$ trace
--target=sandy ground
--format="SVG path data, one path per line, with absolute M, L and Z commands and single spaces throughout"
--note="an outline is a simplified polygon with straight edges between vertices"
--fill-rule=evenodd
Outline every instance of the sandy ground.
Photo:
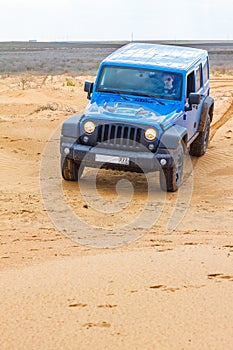
M 211 95 L 216 99 L 214 120 L 211 127 L 211 143 L 205 156 L 191 161 L 193 173 L 185 180 L 180 193 L 160 194 L 158 180 L 154 183 L 150 205 L 144 210 L 148 199 L 146 178 L 140 175 L 101 171 L 97 175 L 97 196 L 92 196 L 91 185 L 93 178 L 93 170 L 86 169 L 80 186 L 62 181 L 56 167 L 59 166 L 58 135 L 62 121 L 71 114 L 83 110 L 87 102 L 86 95 L 83 91 L 83 81 L 92 77 L 71 77 L 63 76 L 2 76 L 0 80 L 0 121 L 1 131 L 0 152 L 1 170 L 0 179 L 1 217 L 0 266 L 0 323 L 1 349 L 199 349 L 233 349 L 233 315 L 232 306 L 233 284 L 233 157 L 233 104 L 232 100 L 233 76 L 211 76 Z M 51 219 L 55 211 L 58 218 L 69 214 L 59 212 L 59 202 L 54 194 L 61 186 L 66 203 L 81 221 L 87 223 L 87 230 L 77 226 L 75 240 L 62 233 Z M 44 169 L 40 166 L 44 160 L 48 162 L 48 187 L 41 191 L 41 180 Z M 147 230 L 142 230 L 136 221 L 141 214 L 151 222 Z M 122 179 L 133 184 L 134 192 L 130 198 L 132 188 L 123 183 L 121 191 L 116 191 L 116 184 Z M 110 213 L 102 208 L 118 204 L 120 210 Z M 44 203 L 45 196 L 52 198 L 53 212 Z M 50 143 L 55 153 L 46 158 L 46 148 Z M 118 228 L 130 221 L 133 227 Z M 96 236 L 90 231 L 94 224 Z

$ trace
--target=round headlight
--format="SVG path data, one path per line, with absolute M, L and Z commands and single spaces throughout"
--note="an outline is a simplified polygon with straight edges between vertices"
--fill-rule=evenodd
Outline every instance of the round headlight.
M 145 137 L 148 141 L 152 141 L 156 139 L 155 138 L 157 137 L 157 132 L 156 130 L 152 128 L 148 128 L 145 132 Z
M 95 125 L 92 121 L 88 121 L 84 123 L 83 128 L 85 132 L 89 134 L 93 133 L 96 127 Z

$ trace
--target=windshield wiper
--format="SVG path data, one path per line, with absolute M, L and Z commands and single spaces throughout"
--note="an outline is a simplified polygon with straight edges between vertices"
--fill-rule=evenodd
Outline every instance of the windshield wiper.
M 147 97 L 152 99 L 162 105 L 165 105 L 165 103 L 161 101 L 157 98 L 156 97 L 156 96 L 152 94 L 136 93 L 135 92 L 131 94 L 135 96 Z M 99 92 L 114 93 L 118 95 L 123 99 L 129 101 L 133 100 L 131 99 L 133 98 L 129 98 L 122 94 L 120 91 L 116 90 L 98 90 Z
M 100 90 L 98 91 L 109 93 L 114 93 L 118 95 L 123 99 L 129 101 L 130 101 L 130 99 L 122 94 L 122 93 L 117 90 Z
M 165 105 L 165 103 L 161 101 L 157 98 L 156 97 L 155 95 L 151 94 L 141 94 L 141 96 L 147 97 L 151 98 L 157 102 L 162 105 Z

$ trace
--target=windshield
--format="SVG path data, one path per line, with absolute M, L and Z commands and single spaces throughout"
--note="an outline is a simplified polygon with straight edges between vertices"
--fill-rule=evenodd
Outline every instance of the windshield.
M 97 85 L 96 91 L 101 92 L 127 94 L 152 97 L 166 99 L 177 100 L 181 100 L 182 80 L 182 75 L 171 71 L 151 70 L 147 69 L 112 66 L 104 66 L 101 71 Z

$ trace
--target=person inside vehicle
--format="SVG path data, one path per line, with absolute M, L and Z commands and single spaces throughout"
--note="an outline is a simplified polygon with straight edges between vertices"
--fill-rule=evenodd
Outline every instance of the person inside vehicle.
M 164 92 L 166 94 L 173 95 L 171 94 L 176 94 L 177 90 L 176 92 L 176 89 L 174 85 L 174 82 L 175 78 L 173 74 L 166 74 L 166 72 L 163 76 Z

